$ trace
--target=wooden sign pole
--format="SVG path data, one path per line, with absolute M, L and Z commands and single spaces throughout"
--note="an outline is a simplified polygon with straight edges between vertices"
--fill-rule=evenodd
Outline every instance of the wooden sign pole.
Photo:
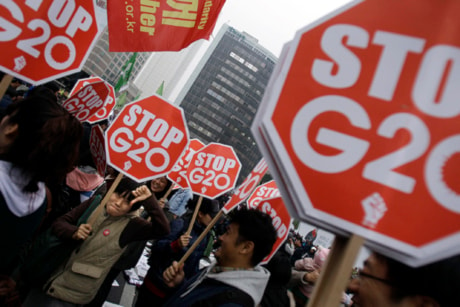
M 114 181 L 108 191 L 105 195 L 100 204 L 89 217 L 87 223 L 88 224 L 92 225 L 95 221 L 96 219 L 103 210 L 110 197 L 113 193 L 123 177 L 123 173 L 119 173 Z
M 169 188 L 166 192 L 161 198 L 166 200 L 168 196 L 169 196 L 172 191 L 175 184 L 173 183 L 175 182 L 172 182 Z
M 199 210 L 202 202 L 203 197 L 201 196 L 200 196 L 197 202 L 196 207 L 194 211 L 194 213 L 191 220 L 188 228 L 185 234 L 186 235 L 190 235 L 192 229 L 197 216 Z
M 204 229 L 200 235 L 190 247 L 187 251 L 182 257 L 179 262 L 178 261 L 179 266 L 183 264 L 204 238 L 207 234 L 221 217 L 223 215 L 223 211 L 221 210 L 220 210 L 205 229 Z
M 8 74 L 4 74 L 4 75 L 0 83 L 0 99 L 3 97 L 7 90 L 12 80 L 13 80 L 13 76 Z
M 364 238 L 354 234 L 350 238 L 340 237 L 336 236 L 332 246 L 331 250 L 317 282 L 315 285 L 312 295 L 306 307 L 338 307 L 340 304 L 342 293 L 345 290 L 350 278 L 352 270 L 352 267 L 364 242 Z

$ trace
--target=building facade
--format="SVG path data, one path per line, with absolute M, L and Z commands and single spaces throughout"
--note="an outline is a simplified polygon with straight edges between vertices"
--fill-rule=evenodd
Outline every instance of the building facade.
M 117 82 L 124 64 L 130 59 L 132 52 L 109 52 L 108 28 L 106 26 L 105 28 L 99 37 L 93 49 L 87 59 L 82 70 L 88 74 L 98 76 L 100 77 L 114 86 Z M 127 97 L 128 101 L 134 99 L 139 93 L 139 89 L 133 85 L 133 81 L 144 65 L 151 54 L 148 52 L 138 52 L 135 63 L 129 81 L 128 95 Z
M 239 182 L 245 178 L 262 157 L 252 136 L 250 129 L 252 123 L 277 59 L 273 54 L 258 44 L 257 40 L 246 33 L 242 33 L 225 24 L 216 36 L 187 83 L 179 94 L 176 103 L 182 107 L 186 116 L 191 137 L 199 139 L 206 144 L 210 142 L 215 142 L 232 146 L 237 154 L 242 165 Z
M 157 89 L 163 84 L 163 92 L 162 97 L 173 103 L 177 96 L 198 63 L 199 56 L 202 55 L 207 43 L 205 40 L 198 40 L 180 51 L 153 52 L 150 56 L 141 70 L 134 80 L 134 84 L 141 92 L 140 99 L 150 96 L 156 93 Z

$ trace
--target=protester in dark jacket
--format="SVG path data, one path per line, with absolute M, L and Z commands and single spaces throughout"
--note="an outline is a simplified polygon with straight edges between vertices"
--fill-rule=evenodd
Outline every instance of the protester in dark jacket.
M 195 241 L 219 210 L 219 206 L 217 201 L 205 198 L 203 198 L 196 219 L 191 230 L 190 235 L 185 234 L 190 225 L 191 214 L 175 219 L 171 223 L 171 231 L 170 235 L 153 243 L 151 250 L 151 255 L 149 261 L 150 268 L 139 291 L 136 307 L 147 306 L 161 306 L 165 301 L 166 296 L 172 291 L 164 284 L 162 276 L 163 272 L 174 260 L 178 261 Z M 200 243 L 185 262 L 184 272 L 187 277 L 193 276 L 199 269 L 199 262 L 203 255 L 207 245 L 210 234 L 210 232 Z M 193 212 L 198 200 L 198 195 L 193 200 L 189 202 L 189 209 Z
M 171 296 L 164 306 L 173 307 L 200 306 L 211 306 L 215 307 L 224 306 L 257 306 L 261 300 L 270 275 L 269 271 L 257 264 L 271 252 L 277 235 L 269 215 L 257 210 L 243 208 L 239 210 L 232 210 L 230 222 L 225 233 L 219 237 L 221 245 L 215 252 L 217 263 L 209 266 L 189 280 L 184 282 L 184 270 L 176 261 L 162 274 L 166 284 L 173 289 L 181 285 Z
M 55 97 L 42 91 L 38 88 L 35 94 L 26 99 L 11 103 L 0 121 L 0 237 L 2 244 L 0 251 L 0 306 L 4 297 L 15 289 L 15 282 L 11 278 L 12 271 L 16 268 L 19 254 L 25 243 L 29 241 L 37 231 L 48 209 L 49 200 L 47 196 L 46 184 L 62 180 L 73 167 L 78 155 L 78 150 L 82 129 L 79 121 L 58 104 Z

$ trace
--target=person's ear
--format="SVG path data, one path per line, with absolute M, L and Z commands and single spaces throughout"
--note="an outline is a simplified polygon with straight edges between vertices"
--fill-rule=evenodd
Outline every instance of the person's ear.
M 15 136 L 18 130 L 18 124 L 16 123 L 14 124 L 7 124 L 7 126 L 5 128 L 5 135 L 10 137 L 11 136 Z
M 252 254 L 254 249 L 254 243 L 251 241 L 244 241 L 242 244 L 240 251 L 243 254 Z

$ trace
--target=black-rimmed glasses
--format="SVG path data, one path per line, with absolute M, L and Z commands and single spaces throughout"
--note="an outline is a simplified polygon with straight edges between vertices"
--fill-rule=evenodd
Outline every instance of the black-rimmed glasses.
M 362 277 L 372 279 L 383 283 L 390 286 L 394 287 L 396 285 L 390 281 L 389 280 L 374 276 L 370 274 L 366 273 L 361 270 L 358 270 L 357 278 L 361 279 Z

